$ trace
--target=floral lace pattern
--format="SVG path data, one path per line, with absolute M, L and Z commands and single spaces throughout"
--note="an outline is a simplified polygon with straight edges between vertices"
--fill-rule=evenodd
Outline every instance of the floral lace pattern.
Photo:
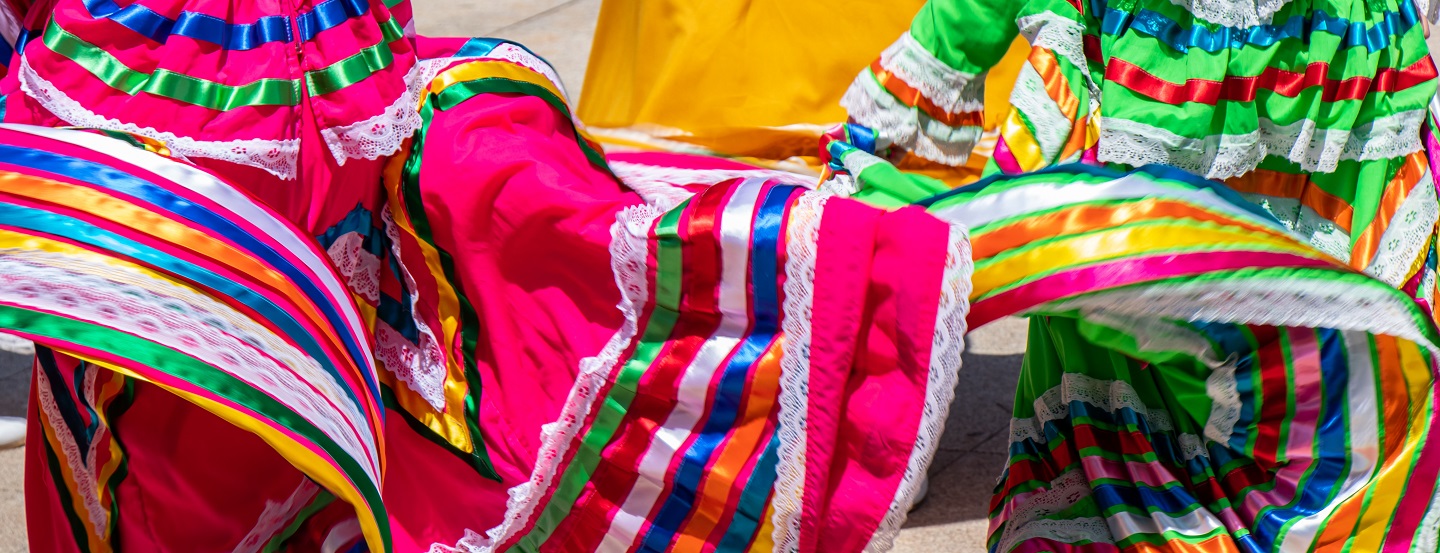
M 983 111 L 985 73 L 971 74 L 952 68 L 937 58 L 916 41 L 908 31 L 881 53 L 879 60 L 881 66 L 917 90 L 937 106 L 949 113 Z
M 1211 23 L 1243 29 L 1271 23 L 1274 14 L 1280 9 L 1290 2 L 1290 0 L 1171 0 L 1172 4 L 1182 7 L 1198 18 Z
M 1051 482 L 1049 487 L 1027 498 L 1006 523 L 1000 537 L 999 551 L 1011 551 L 1017 545 L 1032 538 L 1043 537 L 1063 543 L 1081 543 L 1112 544 L 1113 539 L 1106 521 L 1098 517 L 1081 517 L 1069 519 L 1048 519 L 1090 498 L 1091 490 L 1083 472 L 1077 468 L 1066 472 Z
M 1430 236 L 1434 233 L 1440 217 L 1440 204 L 1438 204 L 1434 183 L 1428 171 L 1416 183 L 1399 209 L 1391 218 L 1388 226 L 1382 235 L 1378 249 L 1370 265 L 1364 269 L 1366 274 L 1398 288 L 1411 276 L 1409 272 L 1428 248 Z
M 894 144 L 928 160 L 953 166 L 963 165 L 980 139 L 984 129 L 978 126 L 950 127 L 915 108 L 903 104 L 867 74 L 862 73 L 853 83 L 842 98 L 841 103 L 855 121 L 876 131 Z
M 1137 166 L 1152 164 L 1171 165 L 1208 178 L 1221 180 L 1245 174 L 1256 168 L 1268 156 L 1278 156 L 1295 163 L 1308 172 L 1333 172 L 1341 160 L 1371 160 L 1401 157 L 1421 149 L 1420 127 L 1426 115 L 1422 109 L 1375 119 L 1352 129 L 1318 129 L 1314 121 L 1306 119 L 1287 125 L 1279 125 L 1261 118 L 1258 130 L 1243 134 L 1218 134 L 1199 139 L 1180 136 L 1168 130 L 1125 119 L 1105 118 L 1100 123 L 1099 160 Z
M 773 542 L 777 552 L 796 552 L 799 546 L 801 515 L 803 507 L 807 436 L 807 425 L 813 286 L 820 224 L 824 208 L 832 195 L 824 192 L 805 192 L 792 209 L 787 231 L 783 317 L 782 326 L 785 340 L 782 352 L 779 395 L 778 430 L 779 446 L 773 506 Z
M 105 117 L 87 109 L 36 73 L 22 55 L 19 62 L 18 73 L 21 90 L 57 117 L 71 125 L 92 128 L 127 132 L 161 141 L 175 154 L 186 157 L 214 159 L 259 168 L 283 180 L 293 180 L 296 176 L 299 148 L 299 139 L 272 140 L 256 139 L 221 141 L 204 141 L 182 136 Z

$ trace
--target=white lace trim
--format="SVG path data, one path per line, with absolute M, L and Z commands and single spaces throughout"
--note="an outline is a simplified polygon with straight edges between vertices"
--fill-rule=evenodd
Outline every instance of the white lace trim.
M 969 308 L 969 297 L 972 291 L 973 260 L 967 229 L 958 222 L 950 225 L 946 263 L 942 280 L 928 373 L 923 414 L 911 455 L 901 483 L 890 508 L 865 549 L 866 553 L 880 553 L 890 550 L 909 512 L 914 505 L 926 480 L 928 469 L 941 439 L 954 395 L 962 360 Z
M 1209 321 L 1229 323 L 1326 328 L 1367 332 L 1398 337 L 1413 341 L 1433 352 L 1440 353 L 1440 347 L 1430 341 L 1411 315 L 1412 301 L 1393 289 L 1379 285 L 1330 287 L 1312 280 L 1253 277 L 1242 281 L 1208 282 L 1186 282 L 1137 288 L 1125 288 L 1061 300 L 1030 309 L 1021 314 L 1064 313 L 1088 317 L 1103 313 L 1121 314 L 1137 318 L 1157 317 L 1188 321 Z
M 1270 24 L 1275 13 L 1291 1 L 1289 0 L 1171 0 L 1171 3 L 1185 9 L 1198 18 L 1207 22 L 1241 29 Z
M 961 71 L 947 65 L 918 43 L 911 33 L 906 32 L 882 52 L 879 60 L 881 66 L 915 89 L 941 109 L 949 113 L 956 113 L 983 110 L 985 73 L 974 74 Z
M 252 319 L 203 294 L 104 261 L 90 260 L 53 253 L 9 249 L 0 251 L 0 297 L 15 304 L 65 314 L 143 336 L 148 340 L 184 352 L 243 381 L 296 411 L 360 463 L 368 476 L 378 483 L 380 467 L 373 437 L 363 416 L 341 390 L 339 383 L 314 360 Z
M 21 90 L 57 117 L 71 125 L 83 127 L 127 132 L 161 141 L 177 156 L 214 159 L 262 169 L 283 180 L 293 180 L 296 176 L 299 148 L 299 139 L 276 140 L 254 139 L 226 141 L 209 141 L 199 140 L 111 119 L 90 111 L 43 78 L 30 67 L 25 57 L 21 56 L 18 71 Z
M 437 412 L 444 412 L 446 407 L 445 387 L 448 376 L 448 367 L 441 341 L 416 310 L 420 304 L 418 287 L 411 271 L 405 264 L 399 263 L 400 272 L 410 293 L 411 318 L 417 328 L 418 344 L 412 343 L 386 324 L 376 324 L 376 355 L 385 369 L 390 372 L 410 389 L 421 397 Z M 398 227 L 394 222 L 391 212 L 387 209 L 380 212 L 392 254 L 395 259 L 400 259 L 401 240 Z
M 274 537 L 312 501 L 320 491 L 319 487 L 305 476 L 284 502 L 267 501 L 264 509 L 250 531 L 231 552 L 233 553 L 258 553 L 265 544 Z
M 1205 445 L 1204 439 L 1195 434 L 1187 433 L 1182 433 L 1177 438 L 1184 460 L 1188 461 L 1199 458 L 1208 458 L 1208 452 Z
M 95 473 L 92 469 L 96 446 L 103 440 L 97 439 L 92 440 L 90 448 L 82 454 L 71 432 L 53 432 L 53 434 L 76 482 L 74 492 L 79 494 L 84 505 L 85 515 L 89 520 L 97 538 L 104 540 L 109 528 L 108 524 L 110 512 L 104 508 L 99 497 L 99 484 Z M 38 401 L 38 407 L 50 424 L 58 426 L 64 424 L 53 394 L 53 388 L 44 370 L 33 370 Z M 87 374 L 87 380 L 94 377 Z
M 1034 135 L 1045 161 L 1050 162 L 1057 160 L 1075 125 L 1075 121 L 1065 115 L 1046 89 L 1044 81 L 1029 61 L 1023 63 L 1010 98 L 1013 108 L 1026 116 L 1032 124 Z
M 649 296 L 647 278 L 648 230 L 664 212 L 649 205 L 638 205 L 626 209 L 617 215 L 617 221 L 612 227 L 612 266 L 622 297 L 618 307 L 624 317 L 623 325 L 596 356 L 580 361 L 580 372 L 558 420 L 542 427 L 541 436 L 542 445 L 530 480 L 510 489 L 505 520 L 482 536 L 470 529 L 453 547 L 438 542 L 431 546 L 430 553 L 491 553 L 496 543 L 502 543 L 526 527 L 540 501 L 553 482 L 560 464 L 598 397 L 599 389 L 609 380 L 622 352 L 630 345 L 636 335 L 639 315 Z
M 1081 470 L 1075 469 L 1063 474 L 1051 482 L 1049 488 L 1026 498 L 1023 503 L 1013 514 L 1001 533 L 999 552 L 1008 552 L 1028 540 L 1041 537 L 1065 543 L 1090 542 L 1100 544 L 1114 544 L 1108 524 L 1101 517 L 1085 517 L 1069 519 L 1058 519 L 1050 518 L 1072 507 L 1091 496 L 1089 484 Z
M 1101 380 L 1078 373 L 1067 373 L 1062 376 L 1061 383 L 1043 393 L 1033 401 L 1034 417 L 1011 419 L 1010 443 L 1022 443 L 1027 440 L 1042 444 L 1048 442 L 1044 430 L 1045 424 L 1067 418 L 1070 413 L 1070 402 L 1079 401 L 1109 412 L 1114 412 L 1127 408 L 1133 411 L 1155 432 L 1166 433 L 1173 432 L 1175 424 L 1165 409 L 1152 409 L 1145 404 L 1138 393 L 1129 383 L 1119 380 Z
M 1171 165 L 1207 178 L 1221 180 L 1249 173 L 1267 156 L 1278 156 L 1298 164 L 1307 172 L 1333 172 L 1340 160 L 1375 160 L 1401 157 L 1421 150 L 1420 127 L 1426 115 L 1425 110 L 1413 110 L 1379 118 L 1351 129 L 1317 129 L 1315 122 L 1307 119 L 1288 125 L 1278 125 L 1266 119 L 1259 119 L 1259 129 L 1242 135 L 1218 134 L 1198 139 L 1181 136 L 1163 128 L 1119 118 L 1104 118 L 1100 123 L 1099 160 L 1137 166 L 1152 164 Z
M 903 104 L 881 87 L 868 71 L 860 73 L 840 101 L 854 120 L 876 131 L 892 143 L 928 160 L 952 166 L 963 165 L 981 138 L 984 129 L 979 126 L 950 127 L 917 109 Z
M 681 186 L 686 185 L 712 185 L 737 178 L 759 178 L 809 188 L 813 186 L 813 178 L 788 172 L 763 169 L 690 169 L 616 161 L 607 161 L 612 173 L 649 203 L 666 208 L 677 205 L 695 194 Z
M 482 57 L 454 57 L 419 60 L 405 75 L 406 91 L 382 112 L 364 120 L 350 124 L 322 129 L 321 133 L 331 153 L 341 166 L 349 159 L 375 159 L 395 153 L 423 123 L 417 107 L 423 94 L 436 76 L 455 62 L 470 60 L 493 59 L 509 61 L 541 74 L 551 81 L 561 93 L 563 100 L 567 101 L 564 87 L 554 69 L 542 60 L 517 45 L 502 43 Z
M 805 192 L 792 208 L 787 228 L 785 297 L 782 327 L 785 337 L 781 360 L 781 376 L 779 392 L 778 437 L 780 441 L 772 506 L 773 541 L 776 552 L 790 553 L 798 550 L 806 468 L 808 402 L 813 286 L 820 224 L 825 206 L 832 195 L 824 192 Z
M 1418 259 L 1427 252 L 1430 237 L 1434 234 L 1440 215 L 1440 206 L 1437 202 L 1435 184 L 1428 169 L 1412 188 L 1409 195 L 1391 219 L 1381 238 L 1379 247 L 1374 258 L 1364 272 L 1375 278 L 1395 287 L 1402 287 Z
M 1084 50 L 1083 40 L 1085 29 L 1083 25 L 1068 17 L 1047 10 L 1037 13 L 1021 17 L 1015 20 L 1019 31 L 1033 47 L 1041 47 L 1049 50 L 1054 54 L 1064 58 L 1080 71 L 1085 79 L 1093 100 L 1099 97 L 1099 89 L 1088 69 L 1089 65 Z
M 1205 438 L 1221 444 L 1228 444 L 1233 431 L 1241 416 L 1243 408 L 1235 373 L 1237 368 L 1238 356 L 1235 356 L 1226 363 L 1217 368 L 1213 368 L 1206 380 L 1206 394 L 1213 402 L 1204 429 Z

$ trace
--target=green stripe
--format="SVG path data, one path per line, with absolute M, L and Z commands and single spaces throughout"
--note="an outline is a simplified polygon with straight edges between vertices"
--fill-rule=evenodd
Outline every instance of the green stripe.
M 335 496 L 322 489 L 312 501 L 304 507 L 288 525 L 280 532 L 271 538 L 263 547 L 262 553 L 275 553 L 280 552 L 286 541 L 290 539 L 298 530 L 306 522 L 315 514 L 335 501 Z
M 167 347 L 121 331 L 49 314 L 0 305 L 0 328 L 22 329 L 36 336 L 68 343 L 77 344 L 116 355 L 139 365 L 154 367 L 176 378 L 199 386 L 218 397 L 231 401 L 265 418 L 275 422 L 317 445 L 333 460 L 361 493 L 375 514 L 386 552 L 392 548 L 392 539 L 385 507 L 377 486 L 356 460 L 310 422 L 273 398 L 248 384 L 199 360 Z
M 162 69 L 149 74 L 133 70 L 109 53 L 68 32 L 52 19 L 43 36 L 43 43 L 54 52 L 69 59 L 112 88 L 129 95 L 146 93 L 221 111 L 253 106 L 297 106 L 301 96 L 297 81 L 284 79 L 260 79 L 242 86 L 231 86 Z
M 434 109 L 429 101 L 421 107 L 422 126 L 415 133 L 409 155 L 402 168 L 400 186 L 404 206 L 418 240 L 422 240 L 437 252 L 442 267 L 443 277 L 454 289 L 459 304 L 461 323 L 461 361 L 469 392 L 464 397 L 464 418 L 472 445 L 471 452 L 462 451 L 427 428 L 423 435 L 443 442 L 445 449 L 459 456 L 482 476 L 500 482 L 500 477 L 488 455 L 488 449 L 479 425 L 480 416 L 479 411 L 483 384 L 478 368 L 475 352 L 478 346 L 479 318 L 458 277 L 453 256 L 436 242 L 421 189 L 420 176 L 429 129 L 434 117 Z M 406 417 L 414 417 L 408 411 L 401 409 Z
M 596 149 L 581 136 L 579 128 L 575 126 L 573 117 L 565 101 L 544 87 L 531 83 L 498 77 L 490 77 L 455 84 L 446 88 L 432 99 L 442 111 L 453 107 L 477 95 L 489 93 L 530 95 L 542 99 L 566 117 L 570 122 L 576 141 L 589 161 L 597 167 L 610 172 L 603 152 Z
M 394 60 L 394 56 L 387 43 L 382 43 L 365 48 L 350 56 L 323 69 L 306 72 L 305 78 L 308 89 L 315 96 L 332 93 L 354 84 L 374 74 L 391 66 Z
M 631 357 L 621 368 L 608 395 L 592 405 L 599 410 L 589 430 L 582 440 L 572 462 L 558 478 L 553 495 L 531 530 L 508 551 L 538 552 L 557 526 L 567 515 L 599 463 L 604 448 L 614 437 L 635 395 L 640 379 L 655 362 L 677 322 L 683 266 L 681 243 L 678 231 L 681 214 L 686 211 L 690 203 L 689 199 L 662 216 L 655 230 L 658 239 L 656 289 L 653 295 L 654 309 L 645 324 L 645 330 Z

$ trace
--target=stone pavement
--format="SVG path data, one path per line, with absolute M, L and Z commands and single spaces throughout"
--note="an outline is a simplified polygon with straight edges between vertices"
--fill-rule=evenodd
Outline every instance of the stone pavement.
M 1006 320 L 971 334 L 955 401 L 931 471 L 930 498 L 914 512 L 898 538 L 895 551 L 902 553 L 958 552 L 984 552 L 985 519 L 991 488 L 1005 461 L 1009 413 L 1025 340 L 1023 320 Z M 423 0 L 416 3 L 418 32 L 433 36 L 495 36 L 522 42 L 556 66 L 574 102 L 579 96 L 601 0 Z M 26 552 L 22 498 L 23 448 L 0 451 L 0 553 Z M 24 416 L 29 384 L 29 357 L 24 345 L 0 340 L 0 416 Z

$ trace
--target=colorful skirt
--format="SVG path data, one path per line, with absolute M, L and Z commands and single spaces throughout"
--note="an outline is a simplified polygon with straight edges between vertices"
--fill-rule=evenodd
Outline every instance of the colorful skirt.
M 888 549 L 915 498 L 943 431 L 967 330 L 1010 315 L 1046 316 L 1084 341 L 1056 340 L 1056 360 L 1110 356 L 1114 372 L 1068 363 L 1025 385 L 1035 415 L 1016 422 L 1012 459 L 993 514 L 996 549 L 1156 549 L 1190 540 L 1221 550 L 1267 550 L 1336 543 L 1404 549 L 1431 546 L 1440 506 L 1432 506 L 1440 444 L 1430 439 L 1439 335 L 1413 299 L 1294 238 L 1269 216 L 1222 186 L 1156 168 L 1125 174 L 1075 167 L 991 180 L 926 199 L 928 188 L 813 189 L 774 172 L 693 157 L 644 154 L 606 158 L 571 117 L 557 84 L 522 64 L 493 58 L 452 64 L 426 85 L 419 129 L 385 166 L 378 204 L 318 235 L 295 226 L 245 192 L 135 136 L 5 125 L 0 136 L 0 329 L 40 343 L 27 470 L 32 546 L 39 551 L 171 550 L 436 551 L 859 551 Z

